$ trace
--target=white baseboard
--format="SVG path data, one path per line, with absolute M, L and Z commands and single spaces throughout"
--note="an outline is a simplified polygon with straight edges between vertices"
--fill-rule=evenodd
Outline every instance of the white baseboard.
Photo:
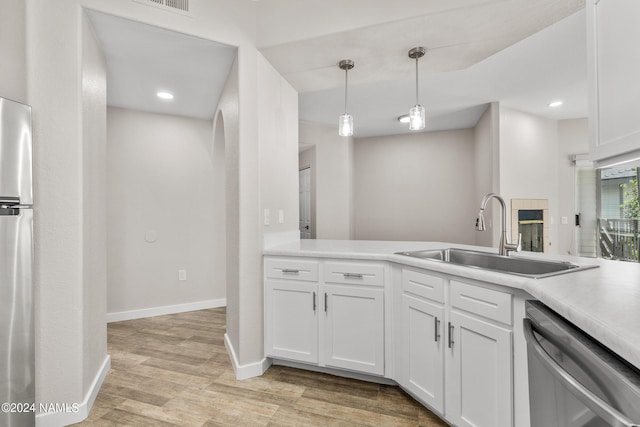
M 66 405 L 60 402 L 56 402 L 61 406 L 67 406 L 66 412 L 54 412 L 38 413 L 36 416 L 36 427 L 55 427 L 66 426 L 81 422 L 88 417 L 100 389 L 110 369 L 110 356 L 107 354 L 104 360 L 82 402 L 78 403 L 66 402 Z M 38 401 L 38 405 L 42 403 Z
M 271 360 L 263 357 L 260 361 L 253 363 L 244 365 L 240 365 L 236 355 L 236 353 L 230 340 L 226 332 L 224 335 L 224 342 L 231 359 L 233 368 L 236 375 L 236 379 L 241 380 L 247 379 L 263 375 L 270 366 L 271 364 Z
M 189 303 L 157 307 L 128 311 L 109 313 L 108 312 L 106 317 L 107 323 L 157 316 L 161 315 L 179 313 L 191 311 L 222 307 L 226 306 L 226 298 L 223 299 L 208 300 Z

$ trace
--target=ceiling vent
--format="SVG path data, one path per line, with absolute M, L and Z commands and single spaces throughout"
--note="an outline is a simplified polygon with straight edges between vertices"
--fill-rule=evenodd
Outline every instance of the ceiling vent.
M 189 11 L 189 4 L 190 0 L 132 0 L 135 2 L 169 11 L 189 16 L 191 15 Z

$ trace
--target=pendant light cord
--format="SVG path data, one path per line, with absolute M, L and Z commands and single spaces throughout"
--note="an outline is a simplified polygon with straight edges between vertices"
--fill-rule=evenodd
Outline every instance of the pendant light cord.
M 416 105 L 420 105 L 419 102 L 419 93 L 418 86 L 419 82 L 418 75 L 418 57 L 415 58 L 416 68 Z
M 347 114 L 347 103 L 348 85 L 348 69 L 345 69 L 345 109 L 345 114 Z

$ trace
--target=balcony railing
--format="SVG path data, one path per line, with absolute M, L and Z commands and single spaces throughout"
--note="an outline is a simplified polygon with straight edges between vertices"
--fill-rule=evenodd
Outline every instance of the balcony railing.
M 632 219 L 610 219 L 598 218 L 599 241 L 602 258 L 636 262 L 640 262 L 640 219 L 636 218 Z

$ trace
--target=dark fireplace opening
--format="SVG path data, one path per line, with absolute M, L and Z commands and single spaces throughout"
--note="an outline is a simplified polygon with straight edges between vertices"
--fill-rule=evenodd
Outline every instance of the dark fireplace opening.
M 521 240 L 522 246 L 522 250 L 534 252 L 543 252 L 543 227 L 544 223 L 543 218 L 543 210 L 518 210 L 518 231 L 522 236 Z

